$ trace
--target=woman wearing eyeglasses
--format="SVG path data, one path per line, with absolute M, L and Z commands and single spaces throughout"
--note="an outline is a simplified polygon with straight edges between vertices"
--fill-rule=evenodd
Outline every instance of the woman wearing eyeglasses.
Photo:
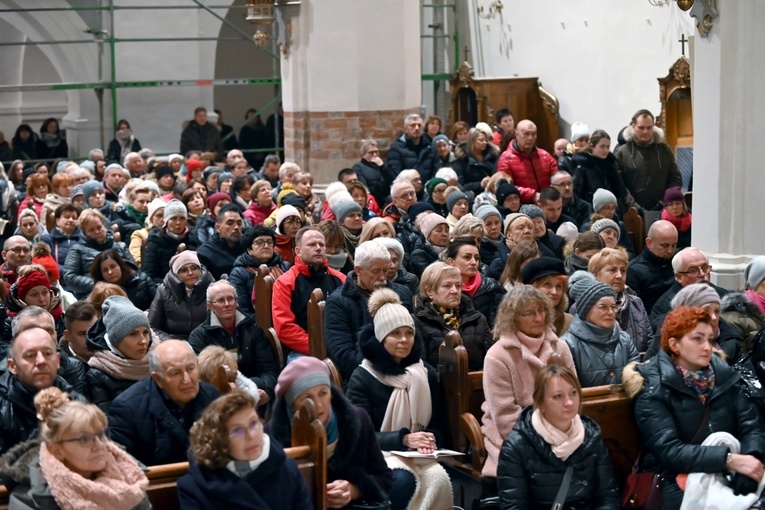
M 576 313 L 573 321 L 567 332 L 560 337 L 568 344 L 575 364 L 578 377 L 582 387 L 589 387 L 621 383 L 623 369 L 628 363 L 639 360 L 639 354 L 634 343 L 627 333 L 621 330 L 616 320 L 616 293 L 609 285 L 595 280 L 591 273 L 580 271 L 570 277 L 570 294 L 576 305 Z
M 192 427 L 190 433 L 190 457 L 188 473 L 179 479 L 176 485 L 181 509 L 214 509 L 235 508 L 245 510 L 281 509 L 288 510 L 300 510 L 313 508 L 307 488 L 294 460 L 287 458 L 281 446 L 263 431 L 263 425 L 258 416 L 254 399 L 249 395 L 237 391 L 220 397 L 211 403 Z
M 109 440 L 107 434 L 107 418 L 99 408 L 91 404 L 70 400 L 67 394 L 54 386 L 40 392 L 35 396 L 34 403 L 40 422 L 40 437 L 17 445 L 0 460 L 0 476 L 11 479 L 17 484 L 10 497 L 9 509 L 64 509 L 147 510 L 152 508 L 146 494 L 148 480 L 136 461 L 121 448 Z

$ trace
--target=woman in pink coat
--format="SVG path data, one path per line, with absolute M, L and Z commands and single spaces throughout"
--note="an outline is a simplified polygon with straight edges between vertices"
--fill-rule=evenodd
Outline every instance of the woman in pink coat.
M 549 300 L 540 290 L 528 285 L 519 285 L 512 288 L 505 296 L 499 306 L 493 334 L 497 340 L 487 353 L 484 360 L 483 382 L 485 401 L 482 406 L 483 413 L 482 428 L 487 455 L 483 470 L 483 475 L 495 477 L 500 450 L 505 437 L 513 430 L 523 408 L 533 403 L 534 379 L 538 371 L 545 367 L 549 358 L 557 355 L 560 359 L 558 363 L 576 371 L 568 345 L 556 336 L 553 330 L 554 311 Z

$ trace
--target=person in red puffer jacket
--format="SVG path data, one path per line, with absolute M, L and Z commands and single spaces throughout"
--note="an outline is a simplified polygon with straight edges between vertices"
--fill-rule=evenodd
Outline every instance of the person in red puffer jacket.
M 521 197 L 526 196 L 523 188 L 535 190 L 536 194 L 543 189 L 551 186 L 551 176 L 559 169 L 556 160 L 549 152 L 536 146 L 537 128 L 535 124 L 529 120 L 523 120 L 517 124 L 516 139 L 510 144 L 505 152 L 501 155 L 497 164 L 497 172 L 504 172 L 512 176 L 514 185 L 521 191 Z

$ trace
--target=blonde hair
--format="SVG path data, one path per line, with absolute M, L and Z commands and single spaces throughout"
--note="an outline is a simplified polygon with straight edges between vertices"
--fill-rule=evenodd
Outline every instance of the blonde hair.
M 109 297 L 117 295 L 127 297 L 126 291 L 118 285 L 104 282 L 96 282 L 93 289 L 89 295 L 87 301 L 92 304 L 98 316 L 102 316 L 102 306 L 105 300 Z
M 452 234 L 452 240 L 462 237 L 471 237 L 475 234 L 480 234 L 482 237 L 486 235 L 486 230 L 484 222 L 471 214 L 467 214 L 459 219 L 454 227 Z
M 485 190 L 490 193 L 496 193 L 496 188 L 497 184 L 500 180 L 504 180 L 513 185 L 513 180 L 511 176 L 504 172 L 498 172 L 491 176 L 486 186 Z
M 238 370 L 238 365 L 236 355 L 232 352 L 220 346 L 214 345 L 209 345 L 202 350 L 198 356 L 198 368 L 201 379 L 206 382 L 211 383 L 217 375 L 218 367 L 226 365 L 235 374 Z
M 461 283 L 461 274 L 458 268 L 440 260 L 429 265 L 422 274 L 420 282 L 420 295 L 427 298 L 427 291 L 432 291 L 439 286 L 443 279 L 450 276 L 458 278 Z
M 359 239 L 359 245 L 367 241 L 375 239 L 371 237 L 373 232 L 377 226 L 381 224 L 386 226 L 387 229 L 391 235 L 391 239 L 396 237 L 395 229 L 391 223 L 383 219 L 378 217 L 374 217 L 365 223 L 362 229 Z
M 41 424 L 40 429 L 40 437 L 46 443 L 52 444 L 60 442 L 69 431 L 78 431 L 93 425 L 102 429 L 107 429 L 108 421 L 106 415 L 95 405 L 83 402 L 70 400 L 68 395 L 55 386 L 40 391 L 34 398 L 34 405 Z
M 597 275 L 604 268 L 609 265 L 622 265 L 626 267 L 628 266 L 628 256 L 626 250 L 623 248 L 614 249 L 605 247 L 591 257 L 588 264 L 588 271 L 594 275 Z
M 518 332 L 517 320 L 525 309 L 534 306 L 541 308 L 545 314 L 545 322 L 547 327 L 552 329 L 554 312 L 550 301 L 546 295 L 531 285 L 516 285 L 505 295 L 498 307 L 494 329 L 494 336 L 497 340 L 502 334 Z
M 532 396 L 534 409 L 539 409 L 543 404 L 546 394 L 546 384 L 555 377 L 559 377 L 573 386 L 576 390 L 579 396 L 579 407 L 578 412 L 581 413 L 582 405 L 582 388 L 575 372 L 569 368 L 562 364 L 563 360 L 556 352 L 548 358 L 548 364 L 537 373 L 534 379 L 534 388 Z
M 99 210 L 95 209 L 86 209 L 80 214 L 78 222 L 80 230 L 84 232 L 90 224 L 99 221 L 102 225 L 106 226 L 105 219 L 103 215 Z

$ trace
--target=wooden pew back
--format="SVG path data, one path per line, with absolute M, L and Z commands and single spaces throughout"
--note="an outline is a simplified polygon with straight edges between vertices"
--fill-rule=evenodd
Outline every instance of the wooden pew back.
M 272 292 L 274 283 L 274 278 L 260 270 L 255 273 L 254 286 L 255 298 L 253 305 L 255 312 L 256 322 L 264 332 L 273 326 L 271 311 Z
M 328 367 L 333 384 L 342 391 L 343 386 L 342 377 L 339 370 L 333 360 L 328 355 L 324 335 L 324 319 L 325 303 L 323 292 L 320 288 L 315 288 L 312 293 L 309 301 L 307 305 L 307 327 L 309 343 L 309 355 L 323 361 Z

